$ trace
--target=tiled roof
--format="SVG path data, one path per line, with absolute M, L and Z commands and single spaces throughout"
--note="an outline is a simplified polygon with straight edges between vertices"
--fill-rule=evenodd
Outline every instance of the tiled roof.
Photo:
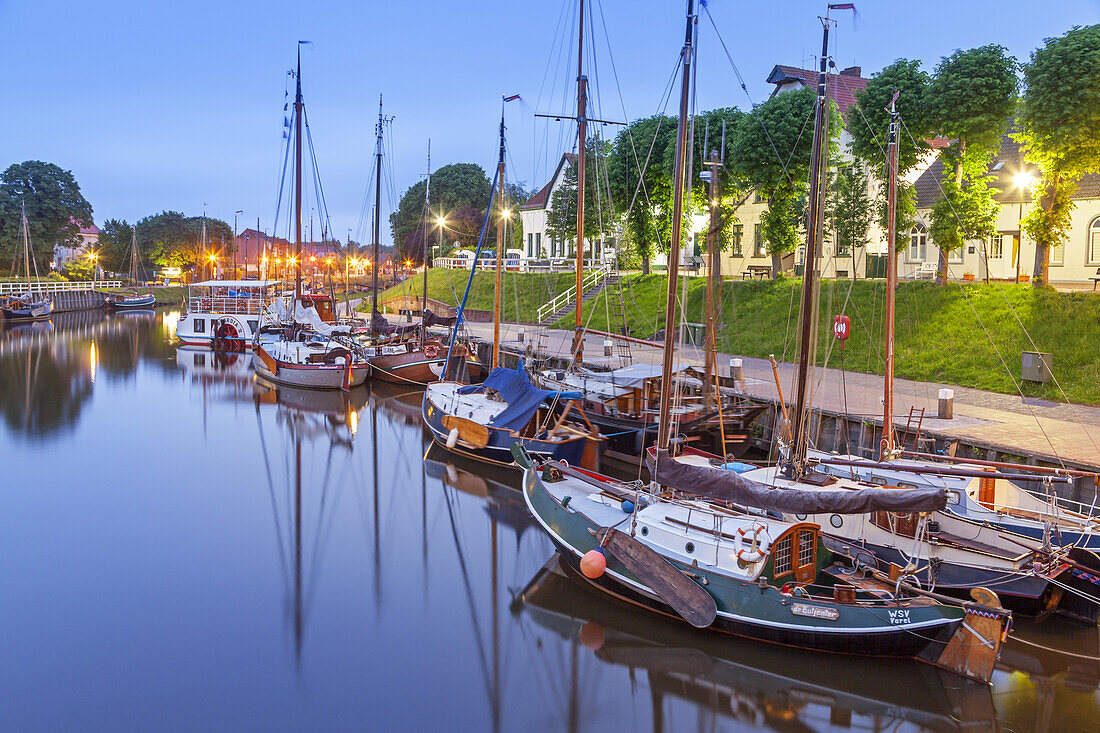
M 101 233 L 98 227 L 92 224 L 86 226 L 83 222 L 78 221 L 74 218 L 70 217 L 70 222 L 76 224 L 79 228 L 79 233 L 83 235 L 98 235 Z
M 991 170 L 995 176 L 992 186 L 1000 191 L 994 197 L 997 202 L 1003 205 L 1031 202 L 1031 191 L 1018 189 L 1015 182 L 1016 175 L 1022 171 L 1030 172 L 1034 176 L 1038 176 L 1038 169 L 1033 165 L 1026 162 L 1020 151 L 1020 144 L 1012 138 L 1010 134 L 1006 134 L 1002 140 L 1000 151 L 992 163 Z M 918 209 L 929 209 L 940 197 L 939 183 L 945 176 L 943 162 L 938 159 L 916 180 L 915 187 Z M 1085 199 L 1100 198 L 1100 173 L 1084 175 L 1078 182 L 1077 190 L 1071 195 L 1075 199 Z M 947 147 L 933 144 L 935 148 Z
M 842 116 L 847 120 L 847 112 L 855 102 L 855 94 L 867 86 L 869 79 L 863 78 L 858 67 L 843 70 L 840 74 L 828 74 L 828 82 L 829 98 L 835 101 Z M 818 75 L 817 71 L 788 66 L 776 65 L 767 78 L 768 83 L 779 85 L 785 83 L 796 82 L 812 88 L 816 86 Z M 778 93 L 778 85 L 773 94 Z
M 522 210 L 542 209 L 547 208 L 549 201 L 549 196 L 554 183 L 557 179 L 565 163 L 576 164 L 577 160 L 577 155 L 573 153 L 566 153 L 563 156 L 550 179 L 545 185 L 524 204 L 518 208 Z

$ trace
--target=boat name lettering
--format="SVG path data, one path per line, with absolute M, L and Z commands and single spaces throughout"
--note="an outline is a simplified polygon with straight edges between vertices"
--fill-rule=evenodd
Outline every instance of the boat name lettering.
M 385 346 L 381 347 L 381 353 L 384 355 L 390 355 L 403 354 L 407 353 L 407 349 L 406 345 L 402 345 L 398 346 Z
M 890 618 L 892 624 L 908 624 L 911 622 L 909 609 L 896 609 L 894 610 L 888 610 Z
M 791 612 L 795 615 L 803 616 L 813 618 L 820 618 L 830 620 L 836 620 L 839 616 L 839 610 L 831 608 L 814 606 L 800 603 L 796 603 L 791 606 Z

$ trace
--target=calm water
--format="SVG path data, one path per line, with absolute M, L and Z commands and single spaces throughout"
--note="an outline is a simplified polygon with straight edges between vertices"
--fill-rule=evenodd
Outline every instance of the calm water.
M 917 663 L 881 664 L 800 653 L 703 635 L 614 606 L 555 573 L 552 546 L 526 516 L 515 478 L 429 452 L 419 424 L 419 395 L 378 388 L 345 396 L 257 385 L 244 358 L 226 360 L 172 345 L 173 313 L 59 316 L 50 324 L 0 331 L 0 718 L 10 730 L 248 729 L 491 730 L 967 730 L 1082 730 L 1099 725 L 1098 664 L 1012 644 L 990 688 L 964 684 Z M 1023 631 L 1033 640 L 1100 654 L 1097 630 L 1050 623 Z

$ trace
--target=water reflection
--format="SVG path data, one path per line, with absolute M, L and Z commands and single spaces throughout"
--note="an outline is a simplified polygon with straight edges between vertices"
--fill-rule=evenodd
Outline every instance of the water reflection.
M 1043 645 L 1100 655 L 1098 631 L 1054 622 L 1016 629 L 1023 640 L 1007 645 L 991 688 L 969 685 L 920 664 L 823 657 L 703 634 L 618 605 L 557 572 L 551 544 L 528 515 L 515 476 L 433 449 L 420 421 L 421 392 L 382 384 L 345 393 L 293 389 L 255 380 L 248 355 L 174 348 L 170 312 L 119 317 L 95 314 L 0 331 L 0 409 L 13 440 L 0 441 L 0 460 L 8 480 L 0 494 L 0 690 L 0 713 L 11 728 L 179 728 L 570 730 L 987 730 L 1056 730 L 1096 726 L 1099 671 L 1096 661 L 1044 651 Z

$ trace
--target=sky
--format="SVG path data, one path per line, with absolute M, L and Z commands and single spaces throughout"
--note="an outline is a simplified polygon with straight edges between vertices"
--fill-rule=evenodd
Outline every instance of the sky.
M 272 227 L 280 178 L 284 93 L 301 39 L 303 90 L 333 234 L 368 243 L 375 127 L 380 93 L 386 115 L 391 115 L 382 202 L 382 242 L 389 243 L 388 216 L 402 193 L 425 174 L 427 139 L 431 138 L 432 169 L 454 162 L 477 162 L 490 171 L 495 164 L 502 94 L 522 96 L 506 107 L 510 178 L 534 189 L 544 184 L 562 152 L 573 148 L 573 123 L 534 118 L 534 113 L 572 113 L 575 102 L 577 0 L 514 0 L 379 2 L 193 0 L 186 2 L 0 0 L 0 26 L 7 30 L 0 51 L 5 112 L 0 117 L 0 166 L 36 158 L 72 171 L 94 211 L 95 224 L 114 217 L 133 221 L 165 209 L 214 216 L 232 223 L 238 209 L 240 226 Z M 952 50 L 999 42 L 1022 62 L 1045 38 L 1100 21 L 1100 0 L 950 0 L 856 2 L 859 18 L 841 11 L 832 49 L 838 68 L 860 65 L 866 76 L 899 57 L 922 59 L 927 71 Z M 593 21 L 585 31 L 592 116 L 625 121 L 676 108 L 676 101 L 661 105 L 683 41 L 685 0 L 586 0 Z M 768 97 L 767 73 L 777 64 L 811 67 L 819 50 L 824 2 L 709 0 L 709 12 L 748 88 L 743 92 L 706 13 L 700 15 L 696 109 L 732 106 L 746 109 Z M 305 218 L 317 203 L 308 197 Z

